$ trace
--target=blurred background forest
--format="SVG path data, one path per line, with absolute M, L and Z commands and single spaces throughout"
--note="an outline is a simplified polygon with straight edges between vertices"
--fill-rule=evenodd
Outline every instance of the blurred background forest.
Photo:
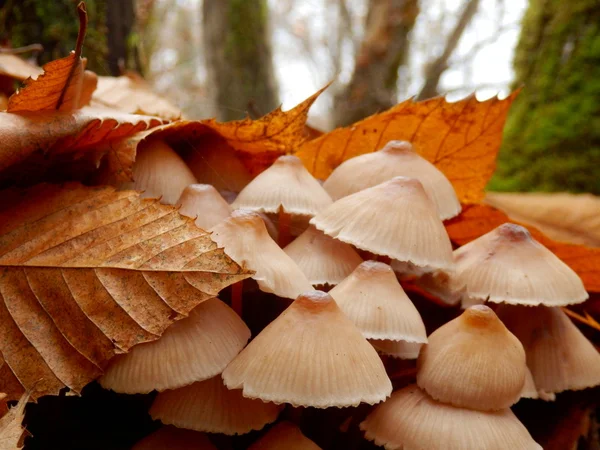
M 86 0 L 90 23 L 84 49 L 89 68 L 100 74 L 121 75 L 136 71 L 152 84 L 154 90 L 179 106 L 186 118 L 216 117 L 224 121 L 264 115 L 282 103 L 284 109 L 295 105 L 332 80 L 332 85 L 320 98 L 311 111 L 310 125 L 323 131 L 350 124 L 408 98 L 426 99 L 446 93 L 451 101 L 475 92 L 480 100 L 524 86 L 509 116 L 496 175 L 490 185 L 491 190 L 600 192 L 600 2 L 594 0 Z M 38 65 L 67 54 L 74 47 L 78 26 L 75 6 L 78 0 L 0 0 L 0 46 L 17 48 L 40 43 L 44 51 L 29 53 Z

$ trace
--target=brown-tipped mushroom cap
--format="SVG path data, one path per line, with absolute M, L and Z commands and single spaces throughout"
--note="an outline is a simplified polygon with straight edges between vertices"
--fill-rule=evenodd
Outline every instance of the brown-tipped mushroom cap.
M 276 319 L 263 330 L 229 365 L 223 373 L 224 382 L 229 389 L 242 389 L 245 397 L 256 398 L 277 403 L 289 403 L 295 406 L 310 406 L 319 408 L 355 406 L 362 402 L 373 404 L 384 400 L 391 392 L 391 383 L 377 353 L 339 308 L 331 296 L 319 291 L 312 291 L 301 295 Z
M 180 207 L 179 212 L 189 217 L 195 217 L 195 224 L 201 228 L 208 230 L 224 220 L 231 214 L 231 209 L 229 205 L 213 186 L 204 184 L 193 184 L 186 187 L 177 202 Z
M 229 435 L 242 434 L 261 429 L 268 423 L 275 421 L 283 406 L 243 397 L 241 390 L 229 390 L 223 385 L 222 376 L 218 375 L 210 379 L 194 383 L 178 389 L 164 391 L 157 396 L 150 410 L 150 414 L 153 419 L 182 428 L 213 433 L 221 433 Z
M 357 156 L 344 162 L 336 168 L 325 182 L 323 186 L 335 201 L 336 200 L 384 182 L 398 176 L 404 176 L 418 179 L 422 184 L 427 194 L 436 206 L 441 219 L 446 220 L 459 214 L 462 209 L 452 185 L 442 172 L 438 170 L 435 166 L 415 152 L 412 144 L 406 141 L 389 141 L 383 148 L 378 151 Z
M 213 445 L 205 434 L 189 430 L 180 429 L 175 427 L 166 426 L 147 436 L 133 446 L 132 450 L 163 450 L 167 449 L 172 450 L 217 450 L 217 448 Z
M 516 335 L 522 343 L 526 353 L 528 366 L 531 371 L 535 385 L 542 398 L 544 394 L 558 393 L 567 390 L 579 390 L 600 385 L 600 355 L 594 346 L 580 331 L 560 308 L 536 307 L 525 307 L 502 305 L 498 310 L 498 315 L 512 333 Z
M 378 352 L 385 355 L 401 359 L 417 359 L 419 355 L 420 351 L 424 344 L 420 343 L 403 341 L 383 340 L 377 340 L 371 339 L 369 341 Z
M 443 224 L 437 214 L 435 206 L 427 196 L 420 182 L 413 178 L 397 177 L 391 180 L 340 199 L 315 216 L 310 222 L 326 234 L 364 250 L 380 255 L 384 255 L 397 260 L 411 262 L 417 266 L 430 267 L 434 269 L 449 269 L 452 265 L 452 246 Z
M 250 330 L 233 310 L 216 297 L 203 302 L 191 311 L 188 317 L 176 322 L 168 328 L 159 340 L 134 346 L 129 353 L 115 357 L 99 381 L 103 387 L 121 393 L 146 393 L 156 390 L 172 389 L 190 384 L 195 381 L 207 379 L 220 373 L 235 356 L 239 353 L 250 338 Z
M 359 426 L 365 433 L 365 437 L 388 450 L 505 450 L 509 449 L 530 450 L 542 450 L 541 446 L 534 441 L 527 430 L 509 409 L 492 412 L 484 412 L 458 408 L 434 401 L 415 385 L 411 385 L 393 393 L 390 399 L 375 408 Z
M 492 310 L 484 305 L 477 305 L 466 310 L 462 315 L 439 328 L 429 336 L 429 342 L 421 351 L 418 361 L 417 384 L 436 400 L 456 406 L 478 410 L 497 410 L 509 407 L 518 401 L 525 382 L 526 368 L 525 352 L 520 342 L 504 325 Z
M 311 290 L 312 286 L 306 277 L 296 264 L 273 240 L 268 233 L 264 222 L 256 212 L 242 210 L 236 210 L 224 221 L 212 228 L 212 238 L 219 246 L 224 248 L 226 254 L 238 263 L 255 272 L 252 278 L 256 280 L 261 290 L 281 297 L 294 299 L 303 292 Z
M 175 151 L 163 141 L 154 139 L 142 142 L 138 149 L 133 167 L 133 183 L 126 186 L 143 192 L 142 197 L 153 198 L 161 198 L 161 203 L 175 205 L 186 186 L 198 182 L 188 167 Z
M 394 272 L 389 265 L 374 261 L 364 261 L 350 275 L 330 292 L 342 311 L 352 320 L 367 339 L 403 341 L 418 343 L 427 343 L 427 336 L 425 327 L 419 313 L 399 283 Z
M 240 208 L 269 213 L 276 213 L 282 208 L 286 213 L 299 215 L 312 216 L 332 203 L 332 200 L 320 184 L 306 169 L 299 158 L 289 155 L 278 157 L 274 164 L 259 175 L 242 190 L 232 205 L 235 208 Z
M 312 285 L 335 285 L 339 283 L 351 273 L 362 261 L 357 252 L 349 245 L 326 235 L 311 225 L 297 238 L 283 249 L 294 261 L 306 276 Z
M 220 142 L 215 145 L 210 145 L 210 142 L 205 142 L 201 149 L 195 149 L 186 156 L 185 160 L 193 173 L 199 182 L 212 185 L 217 189 L 221 191 L 226 191 L 239 192 L 252 180 L 252 176 L 238 157 L 237 152 L 228 145 L 220 145 Z
M 453 276 L 457 278 L 456 284 L 464 284 L 466 288 L 465 295 L 472 300 L 489 301 L 499 303 L 530 305 L 561 306 L 584 302 L 588 295 L 579 276 L 549 250 L 535 240 L 525 227 L 509 223 L 505 223 L 488 233 L 454 251 L 455 269 Z
M 262 437 L 248 448 L 248 450 L 320 450 L 320 447 L 303 435 L 299 428 L 295 425 L 286 421 L 284 421 L 277 424 L 272 428 Z

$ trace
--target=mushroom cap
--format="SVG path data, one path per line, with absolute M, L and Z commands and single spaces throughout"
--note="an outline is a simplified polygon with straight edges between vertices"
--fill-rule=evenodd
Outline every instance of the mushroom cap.
M 365 437 L 388 450 L 503 450 L 508 449 L 531 450 L 542 450 L 541 446 L 534 441 L 527 430 L 509 409 L 491 412 L 484 412 L 454 407 L 434 401 L 415 385 L 411 385 L 393 393 L 390 399 L 375 408 L 359 426 L 365 433 Z
M 477 305 L 468 309 L 460 316 L 439 328 L 429 336 L 429 342 L 420 352 L 417 367 L 417 384 L 436 400 L 455 406 L 484 411 L 508 408 L 519 400 L 525 381 L 527 366 L 523 347 L 519 341 L 504 325 L 492 310 L 484 305 Z
M 468 301 L 465 299 L 466 287 L 464 280 L 460 277 L 455 276 L 453 271 L 436 270 L 423 274 L 416 279 L 416 284 L 424 290 L 438 298 L 448 305 L 457 305 L 463 301 L 466 307 L 473 305 L 467 305 Z M 393 263 L 392 267 L 396 270 Z
M 231 213 L 231 209 L 229 205 L 225 200 L 213 186 L 204 184 L 192 184 L 185 188 L 177 202 L 180 206 L 179 213 L 191 217 L 195 217 L 195 224 L 201 228 L 207 230 L 213 227 L 227 218 Z
M 139 145 L 133 167 L 133 184 L 128 183 L 126 187 L 143 192 L 141 197 L 148 198 L 161 198 L 161 203 L 174 205 L 177 201 L 186 187 L 197 182 L 192 172 L 178 154 L 162 140 L 152 139 L 144 141 Z
M 548 394 L 557 393 L 567 390 L 579 390 L 600 385 L 600 355 L 594 346 L 580 331 L 560 308 L 550 308 L 542 306 L 534 307 L 525 307 L 502 305 L 498 310 L 498 315 L 510 331 L 516 335 L 523 345 L 526 353 L 527 363 L 540 397 Z
M 147 436 L 138 442 L 133 446 L 132 450 L 162 450 L 166 449 L 173 450 L 217 450 L 217 448 L 213 445 L 205 434 L 189 430 L 180 429 L 175 427 L 166 426 Z
M 278 403 L 289 403 L 295 406 L 310 406 L 318 408 L 355 406 L 362 402 L 373 404 L 384 400 L 391 392 L 392 387 L 382 362 L 374 349 L 339 308 L 331 296 L 321 291 L 312 291 L 301 295 L 276 319 L 263 330 L 229 365 L 222 374 L 226 386 L 231 389 L 243 389 L 243 396 Z
M 403 341 L 418 343 L 427 343 L 427 336 L 424 324 L 419 313 L 399 283 L 394 272 L 389 265 L 374 261 L 364 261 L 349 276 L 329 292 L 340 308 L 353 322 L 367 339 Z
M 393 140 L 388 142 L 383 148 L 375 152 L 360 155 L 345 161 L 334 170 L 323 185 L 334 201 L 344 197 L 379 184 L 398 176 L 404 176 L 418 179 L 422 184 L 426 193 L 436 206 L 440 219 L 445 220 L 460 214 L 461 206 L 452 185 L 442 172 L 416 152 L 412 144 L 406 141 Z
M 226 254 L 239 264 L 255 272 L 252 278 L 257 281 L 259 287 L 262 291 L 275 294 L 280 297 L 295 299 L 300 293 L 312 290 L 312 286 L 304 274 L 296 264 L 273 240 L 268 233 L 264 222 L 258 213 L 245 210 L 236 210 L 228 218 L 211 229 L 212 233 L 212 238 L 219 246 L 224 248 Z
M 581 280 L 576 273 L 549 250 L 534 239 L 526 228 L 515 224 L 506 223 L 454 251 L 455 270 L 452 276 L 457 278 L 456 283 L 466 285 L 466 297 L 472 300 L 486 301 L 511 304 L 557 306 L 580 303 L 587 299 L 588 295 Z
M 248 450 L 320 450 L 320 447 L 303 435 L 299 428 L 295 425 L 286 421 L 282 421 L 274 426 L 260 439 L 250 446 Z
M 169 390 L 159 393 L 149 411 L 153 419 L 182 428 L 213 433 L 221 433 L 229 435 L 242 434 L 261 429 L 268 423 L 275 421 L 279 413 L 283 407 L 272 403 L 266 403 L 259 400 L 243 398 L 241 390 L 229 390 L 224 386 L 221 375 L 173 390 Z
M 185 161 L 199 182 L 212 185 L 219 191 L 226 191 L 239 192 L 252 180 L 252 176 L 239 158 L 237 152 L 228 145 L 222 145 L 222 142 L 218 139 L 214 142 L 208 142 L 204 139 L 202 149 L 195 149 L 185 157 Z
M 306 276 L 312 285 L 335 285 L 339 283 L 351 273 L 362 261 L 357 252 L 349 245 L 326 235 L 311 225 L 306 231 L 284 248 L 285 253 L 294 261 Z
M 452 265 L 452 248 L 447 232 L 437 214 L 435 206 L 427 196 L 420 182 L 413 178 L 397 177 L 391 180 L 348 196 L 338 200 L 311 219 L 310 223 L 328 235 L 367 251 L 402 261 L 408 261 L 417 266 L 428 267 L 435 269 L 450 269 Z
M 401 341 L 385 340 L 378 340 L 370 339 L 369 341 L 378 352 L 382 354 L 401 359 L 417 359 L 423 344 L 421 343 Z
M 195 381 L 207 379 L 219 374 L 242 349 L 250 337 L 250 330 L 234 311 L 217 298 L 212 298 L 201 303 L 190 312 L 189 316 L 171 325 L 158 340 L 134 346 L 129 353 L 113 358 L 105 373 L 98 381 L 103 387 L 121 393 L 146 393 L 156 390 L 172 389 L 190 384 Z
M 521 392 L 521 398 L 536 399 L 540 397 L 536 388 L 531 371 L 527 368 L 526 374 L 525 383 Z
M 299 158 L 289 155 L 285 155 L 278 158 L 273 165 L 260 174 L 242 190 L 232 205 L 235 208 L 240 208 L 269 213 L 276 213 L 282 208 L 286 213 L 300 215 L 313 216 L 332 203 L 331 198 L 316 179 L 307 171 Z

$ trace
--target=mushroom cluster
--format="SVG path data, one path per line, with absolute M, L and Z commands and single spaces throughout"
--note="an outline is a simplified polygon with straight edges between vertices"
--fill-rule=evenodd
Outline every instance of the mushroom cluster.
M 252 281 L 238 282 L 220 297 L 207 299 L 168 329 L 160 339 L 134 347 L 128 354 L 116 357 L 100 380 L 102 387 L 129 394 L 159 391 L 148 413 L 166 426 L 137 444 L 136 448 L 169 448 L 217 448 L 205 434 L 241 435 L 265 428 L 249 445 L 250 449 L 318 449 L 321 443 L 300 426 L 303 409 L 350 408 L 378 404 L 360 424 L 366 438 L 388 449 L 466 450 L 541 449 L 509 408 L 522 397 L 550 399 L 558 392 L 600 384 L 600 355 L 559 308 L 588 298 L 580 280 L 571 270 L 520 227 L 509 223 L 454 251 L 442 221 L 459 215 L 461 207 L 451 184 L 438 169 L 420 156 L 408 142 L 391 141 L 379 151 L 351 158 L 339 166 L 323 184 L 314 179 L 296 156 L 283 156 L 253 179 L 232 150 L 191 153 L 183 158 L 164 141 L 144 142 L 134 167 L 134 187 L 175 206 L 195 220 L 232 259 L 251 272 Z M 406 279 L 450 305 L 461 305 L 466 311 L 427 336 L 426 323 L 403 288 Z M 274 320 L 255 328 L 247 319 L 248 314 L 262 314 L 259 302 L 242 304 L 250 294 L 276 299 L 286 308 Z M 412 363 L 416 360 L 416 382 L 392 392 L 391 366 Z M 485 302 L 503 303 L 495 313 Z

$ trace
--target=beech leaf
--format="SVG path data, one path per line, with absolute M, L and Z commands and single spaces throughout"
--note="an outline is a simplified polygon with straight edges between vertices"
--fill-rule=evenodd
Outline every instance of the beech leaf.
M 13 54 L 0 52 L 0 77 L 6 77 L 13 80 L 23 81 L 31 77 L 36 77 L 42 74 L 43 72 L 42 68 L 32 64 Z
M 403 102 L 386 111 L 369 117 L 348 127 L 336 129 L 316 139 L 305 142 L 295 153 L 316 178 L 325 179 L 340 164 L 347 159 L 381 149 L 389 140 L 404 140 L 412 142 L 417 152 L 438 167 L 452 183 L 460 200 L 469 204 L 481 201 L 484 196 L 484 189 L 495 169 L 497 155 L 502 138 L 502 132 L 507 113 L 518 92 L 514 92 L 504 100 L 494 98 L 481 102 L 476 99 L 474 95 L 452 104 L 440 97 L 416 103 L 411 99 Z
M 157 339 L 171 323 L 185 316 L 201 302 L 217 295 L 222 288 L 249 276 L 212 241 L 209 234 L 195 225 L 194 220 L 180 215 L 175 208 L 160 204 L 156 199 L 141 199 L 135 191 L 117 191 L 108 187 L 92 188 L 73 183 L 64 186 L 38 185 L 25 190 L 11 189 L 0 193 L 3 200 L 0 210 L 0 347 L 8 370 L 0 370 L 0 390 L 13 399 L 28 391 L 34 399 L 42 395 L 55 394 L 65 386 L 77 393 L 88 383 L 101 375 L 109 360 L 116 354 L 128 351 L 133 345 Z
M 22 448 L 20 444 L 21 439 L 25 430 L 22 426 L 26 404 L 29 397 L 29 394 L 23 394 L 16 406 L 8 410 L 6 414 L 0 418 L 0 450 L 16 450 Z

